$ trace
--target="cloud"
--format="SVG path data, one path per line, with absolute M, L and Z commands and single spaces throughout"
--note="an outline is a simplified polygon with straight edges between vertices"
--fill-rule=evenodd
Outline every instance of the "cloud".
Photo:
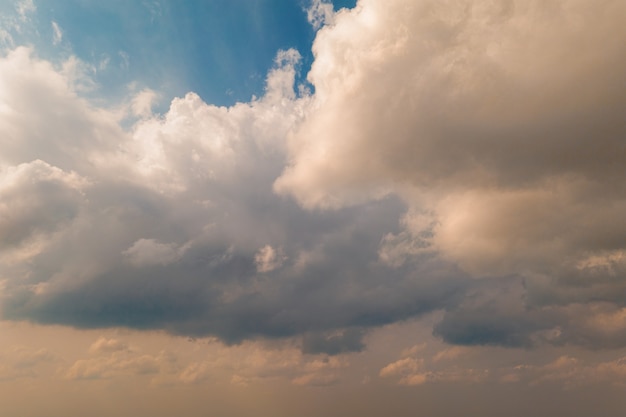
M 87 101 L 78 97 L 77 92 L 81 85 L 91 83 L 80 70 L 81 64 L 76 58 L 69 58 L 61 68 L 56 68 L 49 62 L 35 58 L 31 49 L 19 46 L 0 59 L 0 78 L 3 84 L 0 127 L 5 134 L 0 139 L 0 145 L 3 151 L 0 157 L 0 163 L 4 168 L 41 160 L 53 167 L 69 172 L 76 172 L 83 176 L 115 170 L 123 177 L 127 172 L 123 167 L 117 166 L 115 154 L 118 144 L 129 138 L 119 125 L 117 114 L 90 105 Z
M 12 381 L 17 379 L 38 377 L 41 367 L 55 363 L 60 359 L 53 353 L 46 348 L 35 349 L 31 347 L 23 346 L 14 346 L 4 351 L 0 352 L 0 381 Z
M 89 351 L 90 353 L 95 354 L 111 352 L 129 351 L 129 346 L 125 343 L 119 340 L 115 339 L 109 339 L 101 337 L 90 346 Z
M 511 382 L 523 381 L 532 386 L 544 386 L 548 384 L 558 384 L 569 390 L 584 388 L 596 385 L 605 386 L 614 386 L 620 389 L 623 387 L 623 379 L 626 372 L 626 362 L 624 357 L 618 357 L 614 359 L 594 361 L 569 355 L 561 355 L 546 363 L 535 365 L 519 365 L 509 371 L 508 378 Z
M 531 348 L 547 344 L 557 346 L 575 345 L 591 349 L 617 349 L 625 346 L 624 329 L 624 308 L 615 295 L 598 297 L 599 301 L 587 299 L 587 293 L 583 301 L 539 303 L 531 299 L 526 285 L 517 278 L 495 278 L 476 283 L 473 289 L 469 290 L 464 299 L 448 308 L 442 320 L 434 326 L 434 334 L 451 344 L 469 346 L 484 345 Z M 619 283 L 613 290 L 619 292 Z
M 413 373 L 419 370 L 421 366 L 421 361 L 413 358 L 405 358 L 389 364 L 380 370 L 379 376 L 384 377 L 407 373 Z
M 320 29 L 324 24 L 333 24 L 334 15 L 333 4 L 325 0 L 312 0 L 309 7 L 306 10 L 307 14 L 307 18 L 309 22 L 313 27 L 316 30 Z
M 172 100 L 163 115 L 151 112 L 157 93 L 146 89 L 111 110 L 81 96 L 93 83 L 83 63 L 72 56 L 60 67 L 37 57 L 32 49 L 19 47 L 0 57 L 0 199 L 1 317 L 90 328 L 126 326 L 137 329 L 156 329 L 187 336 L 215 336 L 231 346 L 248 340 L 294 338 L 305 353 L 335 355 L 363 350 L 367 330 L 439 310 L 445 312 L 433 332 L 450 344 L 519 347 L 575 344 L 590 348 L 624 347 L 623 333 L 625 234 L 622 218 L 626 203 L 623 187 L 624 88 L 624 2 L 614 1 L 497 2 L 360 1 L 355 9 L 333 14 L 333 23 L 318 31 L 313 48 L 315 59 L 308 77 L 315 92 L 294 84 L 300 55 L 296 50 L 279 51 L 261 97 L 225 108 L 211 105 L 192 92 Z M 77 365 L 75 375 L 98 375 L 108 359 Z M 313 2 L 312 21 L 330 17 L 327 3 Z M 333 380 L 332 376 L 315 377 L 291 376 L 310 384 Z M 188 371 L 188 380 L 202 379 L 203 364 Z M 419 383 L 420 370 L 406 383 Z
M 265 345 L 259 342 L 248 341 L 236 346 L 221 346 L 207 354 L 207 359 L 190 363 L 178 374 L 178 382 L 186 384 L 201 384 L 217 380 L 225 373 L 230 376 L 230 382 L 235 385 L 248 385 L 252 383 L 280 379 L 288 381 L 294 385 L 307 386 L 327 386 L 339 382 L 337 371 L 348 366 L 346 358 L 335 356 L 330 357 L 325 355 L 313 357 L 304 354 L 292 345 Z
M 269 245 L 264 245 L 255 255 L 255 262 L 257 267 L 257 271 L 262 273 L 266 272 L 270 272 L 278 268 L 282 265 L 285 260 L 285 256 L 282 253 L 282 249 L 276 250 Z
M 433 351 L 422 346 L 413 352 L 404 351 L 399 359 L 393 360 L 380 368 L 379 377 L 384 381 L 400 385 L 447 384 L 449 389 L 451 384 L 482 384 L 493 387 L 493 383 L 519 384 L 517 389 L 528 387 L 540 387 L 545 390 L 549 386 L 567 390 L 578 389 L 588 389 L 593 386 L 613 386 L 621 388 L 623 384 L 624 362 L 623 351 L 595 353 L 587 352 L 580 354 L 572 353 L 581 350 L 553 349 L 538 349 L 534 351 L 497 348 L 480 348 L 448 347 L 438 351 Z
M 73 380 L 91 380 L 117 378 L 129 376 L 150 376 L 155 381 L 174 374 L 178 371 L 177 358 L 173 353 L 162 351 L 155 355 L 144 353 L 140 349 L 135 347 L 131 348 L 128 343 L 118 339 L 110 339 L 101 336 L 91 344 L 88 350 L 90 357 L 76 360 L 65 371 L 65 378 Z
M 304 119 L 312 100 L 310 95 L 293 84 L 299 54 L 294 50 L 278 52 L 275 68 L 269 73 L 265 95 L 248 103 L 239 103 L 227 108 L 206 104 L 194 92 L 173 100 L 166 114 L 139 114 L 126 104 L 113 110 L 99 107 L 79 96 L 86 73 L 68 73 L 35 56 L 29 49 L 19 48 L 0 59 L 0 76 L 12 81 L 3 98 L 7 111 L 0 115 L 0 124 L 8 134 L 2 142 L 0 192 L 7 219 L 1 256 L 11 261 L 3 265 L 2 314 L 2 318 L 93 328 L 124 326 L 137 329 L 162 329 L 170 333 L 191 336 L 216 336 L 230 344 L 258 338 L 295 338 L 305 352 L 337 354 L 364 349 L 362 338 L 367 329 L 421 315 L 443 306 L 465 286 L 457 269 L 425 254 L 421 263 L 390 266 L 378 260 L 379 244 L 385 235 L 400 233 L 399 221 L 407 206 L 394 197 L 332 212 L 310 212 L 272 190 L 287 161 L 285 138 Z M 86 362 L 76 366 L 74 376 L 97 375 L 108 362 L 101 358 L 98 363 Z
M 26 20 L 29 13 L 33 13 L 36 9 L 36 7 L 33 2 L 32 0 L 20 0 L 16 3 L 15 7 L 21 19 L 22 20 Z
M 77 215 L 83 196 L 81 189 L 87 184 L 86 180 L 75 173 L 63 171 L 40 160 L 29 162 L 5 169 L 0 180 L 0 197 L 2 201 L 0 208 L 1 217 L 0 224 L 0 245 L 10 250 L 19 246 L 39 234 L 52 232 L 68 222 Z
M 315 354 L 324 353 L 330 355 L 335 355 L 348 352 L 359 352 L 365 349 L 365 345 L 363 339 L 365 333 L 363 329 L 348 329 L 338 332 L 334 332 L 330 334 L 307 334 L 303 336 L 302 349 L 303 353 Z
M 290 163 L 274 185 L 277 192 L 295 197 L 302 206 L 312 209 L 336 209 L 397 194 L 410 206 L 406 215 L 422 217 L 418 222 L 405 221 L 404 230 L 386 235 L 380 245 L 379 258 L 390 266 L 398 266 L 429 253 L 455 265 L 474 278 L 517 279 L 523 287 L 514 303 L 502 306 L 487 287 L 471 284 L 484 293 L 481 304 L 454 306 L 435 331 L 450 343 L 477 344 L 530 345 L 539 335 L 560 327 L 573 344 L 578 331 L 583 331 L 565 305 L 574 304 L 591 309 L 596 301 L 622 306 L 624 233 L 621 218 L 626 200 L 622 185 L 625 164 L 622 139 L 626 134 L 620 109 L 626 106 L 622 75 L 626 69 L 623 39 L 626 34 L 618 16 L 625 14 L 624 2 L 606 0 L 592 6 L 585 1 L 529 2 L 507 1 L 486 2 L 392 1 L 383 3 L 363 0 L 351 11 L 336 16 L 334 24 L 319 32 L 314 44 L 315 61 L 308 76 L 315 89 L 311 111 L 289 140 Z
M 433 357 L 433 361 L 435 362 L 453 360 L 461 356 L 467 352 L 467 348 L 459 346 L 455 346 L 450 348 L 447 348 L 439 352 Z
M 0 21 L 0 48 L 4 52 L 9 49 L 14 48 L 17 42 L 19 42 L 25 33 L 32 32 L 30 25 L 31 21 L 31 16 L 37 9 L 32 0 L 19 0 L 7 5 L 4 9 Z
M 66 378 L 74 380 L 89 380 L 106 379 L 133 375 L 137 376 L 148 375 L 156 375 L 162 373 L 168 373 L 167 369 L 170 364 L 175 359 L 163 352 L 161 355 L 155 356 L 146 354 L 142 355 L 129 356 L 117 354 L 105 357 L 100 357 L 88 359 L 81 359 L 75 362 L 66 372 Z
M 578 172 L 587 178 L 618 174 L 603 163 L 614 159 L 615 130 L 608 130 L 599 141 L 604 145 L 588 155 L 584 150 L 589 143 L 589 121 L 576 118 L 583 112 L 612 129 L 620 129 L 619 116 L 610 105 L 623 100 L 623 93 L 613 88 L 620 80 L 622 37 L 605 35 L 623 30 L 611 13 L 624 7 L 620 2 L 608 1 L 592 8 L 584 2 L 518 3 L 510 1 L 469 3 L 393 1 L 384 5 L 365 0 L 349 13 L 341 14 L 335 26 L 318 34 L 313 48 L 316 56 L 309 78 L 315 87 L 317 107 L 291 141 L 294 162 L 277 184 L 277 189 L 293 193 L 304 205 L 334 206 L 351 201 L 351 190 L 361 187 L 370 194 L 372 189 L 398 183 L 445 191 L 459 187 L 516 189 L 526 185 L 540 185 L 547 179 Z M 570 45 L 581 44 L 579 54 L 568 54 Z M 571 144 L 567 156 L 553 153 Z
M 340 380 L 337 376 L 333 374 L 327 375 L 322 375 L 308 374 L 293 379 L 292 382 L 294 385 L 307 386 L 319 386 L 317 387 L 330 386 L 335 384 Z
M 153 105 L 158 98 L 158 93 L 150 89 L 143 89 L 132 99 L 131 106 L 131 111 L 135 116 L 144 117 L 146 118 L 152 115 L 152 109 Z M 100 64 L 100 69 L 104 69 L 108 63 L 109 59 L 107 56 Z
M 127 256 L 132 264 L 137 266 L 156 265 L 166 265 L 178 260 L 183 256 L 186 246 L 178 246 L 174 244 L 170 244 L 160 243 L 152 239 L 139 239 L 129 248 L 121 253 Z
M 58 45 L 63 39 L 63 32 L 57 22 L 53 21 L 52 20 L 51 24 L 53 31 L 53 40 L 52 38 L 53 45 Z

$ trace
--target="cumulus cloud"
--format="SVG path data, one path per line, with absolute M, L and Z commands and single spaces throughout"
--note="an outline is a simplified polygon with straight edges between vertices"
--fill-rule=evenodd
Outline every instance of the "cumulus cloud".
M 621 271 L 626 232 L 621 219 L 626 198 L 621 186 L 625 163 L 622 138 L 626 136 L 621 109 L 626 107 L 623 79 L 626 34 L 620 18 L 626 12 L 624 2 L 608 0 L 592 4 L 584 1 L 528 2 L 515 1 L 455 2 L 395 0 L 388 2 L 361 0 L 353 11 L 335 16 L 334 25 L 319 32 L 314 45 L 315 60 L 308 78 L 316 89 L 310 113 L 289 140 L 290 164 L 275 184 L 276 191 L 294 196 L 306 208 L 335 209 L 396 193 L 423 219 L 383 238 L 379 252 L 380 260 L 395 267 L 431 251 L 476 278 L 518 277 L 519 299 L 509 306 L 496 307 L 499 301 L 486 298 L 481 305 L 454 307 L 435 331 L 452 343 L 529 344 L 541 332 L 570 328 L 572 335 L 581 329 L 566 304 L 604 302 L 622 306 L 623 283 Z
M 98 107 L 80 97 L 79 87 L 85 74 L 68 72 L 34 56 L 32 51 L 19 47 L 0 60 L 0 74 L 7 85 L 2 102 L 5 107 L 0 123 L 8 135 L 0 139 L 4 152 L 0 155 L 2 207 L 8 221 L 3 222 L 3 271 L 2 318 L 64 324 L 84 328 L 124 326 L 140 329 L 163 329 L 171 333 L 192 336 L 216 335 L 228 344 L 256 338 L 296 338 L 303 351 L 333 355 L 364 349 L 362 338 L 367 329 L 422 314 L 445 305 L 464 285 L 456 268 L 426 256 L 419 265 L 388 265 L 378 260 L 379 243 L 385 235 L 400 233 L 399 219 L 407 209 L 402 201 L 392 197 L 333 212 L 308 212 L 290 199 L 274 194 L 273 185 L 287 162 L 285 139 L 305 116 L 313 98 L 294 84 L 298 53 L 292 50 L 279 52 L 263 97 L 227 108 L 206 104 L 194 93 L 173 100 L 167 113 L 158 116 L 126 105 L 127 113 Z M 77 364 L 75 376 L 97 375 L 108 360 Z M 119 126 L 136 116 L 140 116 L 128 130 Z
M 195 92 L 173 99 L 164 115 L 151 112 L 157 93 L 146 89 L 115 110 L 100 107 L 80 96 L 92 84 L 76 57 L 58 67 L 37 57 L 30 48 L 17 48 L 0 57 L 0 260 L 2 318 L 89 327 L 125 326 L 193 336 L 215 335 L 230 345 L 257 338 L 297 338 L 304 353 L 334 355 L 362 350 L 367 330 L 437 310 L 446 312 L 433 332 L 452 344 L 527 347 L 543 344 L 619 347 L 626 344 L 623 334 L 625 249 L 623 167 L 625 46 L 623 1 L 488 1 L 482 2 L 361 0 L 355 9 L 333 14 L 326 2 L 312 2 L 311 22 L 334 21 L 318 32 L 313 49 L 315 59 L 308 77 L 315 93 L 294 84 L 300 54 L 294 50 L 279 51 L 261 97 L 225 108 L 207 104 Z M 74 376 L 98 375 L 101 368 L 131 369 L 101 360 L 77 365 Z M 408 384 L 419 383 L 424 373 L 408 360 L 395 366 Z M 293 383 L 330 384 L 334 376 L 296 375 Z M 188 371 L 186 380 L 203 379 L 203 364 Z M 454 378 L 453 374 L 430 374 L 432 378 Z
M 623 100 L 623 91 L 613 88 L 619 81 L 622 67 L 623 33 L 618 17 L 624 4 L 610 0 L 594 7 L 583 1 L 546 3 L 542 2 L 409 2 L 400 0 L 384 3 L 364 0 L 351 12 L 340 15 L 335 26 L 319 33 L 314 45 L 316 59 L 308 79 L 315 85 L 318 105 L 291 143 L 294 162 L 277 184 L 279 190 L 290 191 L 306 205 L 333 206 L 349 202 L 352 196 L 344 191 L 363 185 L 368 192 L 377 185 L 407 183 L 429 189 L 470 188 L 516 188 L 558 178 L 567 173 L 584 173 L 584 178 L 610 175 L 618 167 L 604 164 L 613 160 L 620 118 L 613 104 Z M 579 119 L 580 112 L 586 112 L 609 130 L 601 138 L 589 135 L 589 121 Z M 585 152 L 591 140 L 596 145 L 593 156 Z M 577 54 L 568 54 L 572 45 L 581 45 Z M 565 155 L 554 154 L 563 147 L 569 149 Z
M 37 234 L 52 232 L 62 226 L 78 214 L 78 207 L 84 198 L 81 190 L 88 182 L 73 172 L 65 172 L 40 160 L 36 160 L 29 163 L 25 163 L 4 169 L 0 181 L 0 198 L 2 202 L 0 206 L 0 245 L 8 249 L 19 247 L 26 241 L 30 240 Z
M 124 176 L 128 171 L 117 165 L 114 151 L 118 150 L 118 145 L 129 137 L 121 128 L 116 114 L 90 105 L 87 101 L 78 97 L 77 90 L 81 84 L 89 83 L 80 69 L 81 63 L 75 58 L 70 58 L 60 68 L 56 68 L 49 62 L 35 58 L 31 49 L 19 46 L 0 59 L 1 107 L 0 128 L 3 133 L 0 142 L 2 148 L 0 163 L 4 168 L 41 160 L 53 167 L 69 172 L 74 171 L 85 177 L 95 172 Z

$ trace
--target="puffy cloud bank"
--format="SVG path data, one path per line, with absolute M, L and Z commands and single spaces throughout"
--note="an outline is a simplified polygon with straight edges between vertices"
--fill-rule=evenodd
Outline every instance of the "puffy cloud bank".
M 155 95 L 146 91 L 115 109 L 100 108 L 80 97 L 75 73 L 40 59 L 28 48 L 17 48 L 0 59 L 0 306 L 3 318 L 90 327 L 125 326 L 195 336 L 214 335 L 229 343 L 254 338 L 302 337 L 303 352 L 335 354 L 363 349 L 366 330 L 443 308 L 447 313 L 433 331 L 450 343 L 519 346 L 572 343 L 593 347 L 624 347 L 626 244 L 624 173 L 626 33 L 622 23 L 626 5 L 620 1 L 500 1 L 466 2 L 393 0 L 361 0 L 355 9 L 332 14 L 319 3 L 314 21 L 326 20 L 314 43 L 315 60 L 309 75 L 314 94 L 294 84 L 298 52 L 279 51 L 263 97 L 227 108 L 208 105 L 193 93 L 174 99 L 165 115 L 154 115 L 135 104 Z
M 578 328 L 584 304 L 619 314 L 623 305 L 626 227 L 622 219 L 626 203 L 623 181 L 626 166 L 624 109 L 626 105 L 626 91 L 623 87 L 626 64 L 626 32 L 620 18 L 626 11 L 622 1 L 494 1 L 472 2 L 398 1 L 361 1 L 352 12 L 336 15 L 335 26 L 321 29 L 314 46 L 316 57 L 309 78 L 316 88 L 312 109 L 289 142 L 290 164 L 274 186 L 278 192 L 294 195 L 305 208 L 338 208 L 396 192 L 410 205 L 403 233 L 385 237 L 381 255 L 396 265 L 408 256 L 431 251 L 475 277 L 504 279 L 474 284 L 477 295 L 454 306 L 436 331 L 450 342 L 463 343 L 529 344 L 545 330 L 561 341 L 599 340 Z
M 125 326 L 142 329 L 164 329 L 171 333 L 195 336 L 215 335 L 230 343 L 250 338 L 302 336 L 302 349 L 310 353 L 327 352 L 332 354 L 363 349 L 364 329 L 401 320 L 437 308 L 463 285 L 456 275 L 441 272 L 452 267 L 430 260 L 415 269 L 396 270 L 377 260 L 379 240 L 390 231 L 398 232 L 398 218 L 406 208 L 400 200 L 392 198 L 332 212 L 309 212 L 271 190 L 286 164 L 285 137 L 303 119 L 312 97 L 294 92 L 294 76 L 299 54 L 292 50 L 278 53 L 276 67 L 268 76 L 266 94 L 260 99 L 226 108 L 205 104 L 195 93 L 173 100 L 168 113 L 136 120 L 129 131 L 119 127 L 134 115 L 134 97 L 122 108 L 110 110 L 95 107 L 74 93 L 71 78 L 27 49 L 19 47 L 0 60 L 0 78 L 7 84 L 3 91 L 1 177 L 2 318 L 89 327 Z

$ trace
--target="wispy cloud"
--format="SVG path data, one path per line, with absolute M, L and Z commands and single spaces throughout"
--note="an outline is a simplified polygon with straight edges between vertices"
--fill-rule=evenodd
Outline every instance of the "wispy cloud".
M 332 24 L 334 17 L 334 10 L 333 5 L 330 1 L 324 0 L 311 0 L 309 7 L 306 9 L 308 21 L 312 25 L 315 30 L 320 29 L 323 25 L 328 24 Z
M 57 45 L 61 43 L 63 39 L 63 32 L 57 22 L 53 21 L 52 20 L 51 24 L 53 32 L 53 37 L 52 41 L 54 45 Z

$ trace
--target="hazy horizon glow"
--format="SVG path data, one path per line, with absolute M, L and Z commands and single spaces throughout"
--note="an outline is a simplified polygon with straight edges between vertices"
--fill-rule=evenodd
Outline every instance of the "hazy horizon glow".
M 491 1 L 379 0 L 338 1 L 302 0 L 93 2 L 85 0 L 19 1 L 0 4 L 0 406 L 3 417 L 58 417 L 331 416 L 622 416 L 626 361 L 626 192 L 622 183 L 626 169 L 626 26 L 626 2 L 619 0 Z

